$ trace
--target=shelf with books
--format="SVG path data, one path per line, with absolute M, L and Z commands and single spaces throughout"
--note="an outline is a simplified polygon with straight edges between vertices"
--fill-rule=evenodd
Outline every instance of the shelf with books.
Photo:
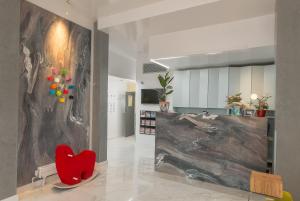
M 156 112 L 152 111 L 146 111 L 142 110 L 140 113 L 140 134 L 153 135 L 155 135 L 156 131 Z

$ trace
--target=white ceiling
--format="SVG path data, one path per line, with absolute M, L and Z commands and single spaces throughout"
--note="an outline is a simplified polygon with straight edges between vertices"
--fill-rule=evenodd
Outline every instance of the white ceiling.
M 165 14 L 161 14 L 141 21 L 142 25 L 148 27 L 147 29 L 150 35 L 172 32 L 180 30 L 209 25 L 237 20 L 271 14 L 274 13 L 275 8 L 275 0 L 217 0 L 212 3 L 204 3 L 200 4 L 199 2 L 205 2 L 208 0 L 182 0 L 190 3 L 194 2 L 195 7 L 188 8 Z M 70 0 L 72 8 L 80 14 L 85 16 L 90 19 L 103 18 L 133 9 L 145 7 L 152 5 L 154 5 L 159 2 L 169 2 L 165 0 Z M 67 0 L 51 0 L 51 3 L 47 0 L 30 0 L 28 1 L 38 2 L 43 5 L 43 2 L 50 4 L 60 4 L 64 8 Z M 174 1 L 170 1 L 170 8 Z M 137 23 L 134 20 L 132 24 Z
M 145 5 L 136 7 L 131 9 L 129 8 L 125 9 L 114 14 L 109 13 L 105 15 L 98 16 L 98 27 L 101 29 L 123 24 L 137 21 L 149 18 L 166 14 L 175 12 L 186 9 L 192 8 L 198 6 L 209 4 L 213 4 L 222 0 L 164 0 L 160 0 L 160 1 L 149 3 Z M 109 9 L 104 9 L 107 10 Z
M 157 16 L 146 19 L 124 24 L 107 29 L 105 30 L 109 33 L 111 29 L 123 30 L 124 38 L 128 38 L 132 42 L 137 44 L 133 46 L 138 47 L 136 51 L 148 54 L 148 42 L 150 37 L 156 35 L 179 31 L 196 28 L 235 21 L 267 15 L 274 13 L 275 9 L 275 0 L 220 0 L 220 1 L 191 8 L 182 10 L 175 12 Z M 146 0 L 142 3 L 148 4 L 151 2 L 156 2 L 157 0 L 152 1 L 150 0 Z M 123 4 L 125 2 L 132 2 L 129 0 L 122 0 Z M 116 5 L 121 0 L 114 0 Z M 105 5 L 109 7 L 109 4 Z M 104 1 L 108 0 L 101 0 Z
M 190 69 L 195 68 L 212 67 L 221 66 L 238 65 L 266 63 L 274 62 L 275 54 L 275 50 L 274 46 L 269 46 L 267 47 L 263 47 L 248 49 L 234 51 L 222 52 L 217 53 L 217 52 L 206 54 L 191 55 L 183 57 L 167 58 L 157 59 L 153 60 L 157 63 L 175 70 L 182 69 Z
M 98 8 L 98 16 L 100 17 L 112 15 L 131 9 L 132 9 L 144 6 L 157 2 L 162 1 L 160 0 L 93 0 L 95 5 L 96 4 Z
M 145 26 L 149 26 L 149 34 L 154 35 L 172 32 L 189 29 L 207 26 L 241 20 L 245 19 L 250 18 L 272 14 L 275 12 L 275 0 L 222 0 L 213 3 L 182 10 L 177 12 L 167 14 L 154 17 L 144 20 Z
M 111 41 L 114 46 L 117 46 L 121 39 L 126 40 L 131 45 L 121 45 L 124 46 L 128 46 L 129 51 L 127 50 L 123 52 L 132 56 L 139 52 L 147 55 L 149 38 L 154 35 L 158 35 L 173 32 L 224 23 L 271 14 L 275 12 L 275 0 L 220 0 L 215 2 L 180 10 L 178 11 L 160 15 L 142 20 L 139 20 L 105 29 L 105 31 L 114 35 L 112 38 L 120 38 L 120 40 Z M 95 19 L 117 14 L 132 9 L 136 9 L 142 7 L 146 7 L 166 0 L 71 0 L 72 8 L 78 13 L 85 16 L 90 19 Z M 197 2 L 201 0 L 183 0 L 181 1 Z M 46 5 L 47 0 L 31 0 L 38 2 L 44 1 Z M 52 0 L 54 2 L 61 1 L 63 0 Z M 120 36 L 115 37 L 116 34 Z

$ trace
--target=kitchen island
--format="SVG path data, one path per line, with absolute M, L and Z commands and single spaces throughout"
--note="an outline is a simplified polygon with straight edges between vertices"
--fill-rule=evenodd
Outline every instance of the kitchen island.
M 251 170 L 265 172 L 267 168 L 267 120 L 264 118 L 250 117 L 224 116 L 219 116 L 214 119 L 205 119 L 200 115 L 186 115 L 175 113 L 157 113 L 157 129 L 155 151 L 155 167 L 157 171 L 184 176 L 189 178 L 249 191 L 249 179 Z

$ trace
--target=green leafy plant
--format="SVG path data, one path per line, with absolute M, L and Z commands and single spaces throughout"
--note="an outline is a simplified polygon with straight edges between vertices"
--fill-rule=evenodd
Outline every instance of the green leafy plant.
M 242 100 L 241 95 L 243 93 L 238 93 L 232 96 L 228 96 L 227 98 L 227 102 L 228 106 L 240 105 L 240 104 Z
M 260 98 L 257 98 L 257 104 L 255 104 L 256 109 L 259 110 L 265 110 L 269 109 L 268 100 L 272 97 L 270 96 L 264 96 Z
M 162 88 L 163 88 L 162 92 L 160 94 L 159 100 L 163 102 L 165 102 L 167 99 L 168 95 L 172 94 L 174 92 L 173 87 L 171 84 L 172 80 L 173 82 L 174 77 L 170 75 L 170 72 L 166 72 L 165 75 L 163 75 L 159 74 L 158 79 Z

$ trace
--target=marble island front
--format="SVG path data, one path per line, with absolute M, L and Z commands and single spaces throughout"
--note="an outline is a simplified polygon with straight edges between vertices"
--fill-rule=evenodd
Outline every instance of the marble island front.
M 197 116 L 193 115 L 186 115 L 175 113 L 157 113 L 157 129 L 155 151 L 155 166 L 156 170 L 172 174 L 184 176 L 189 178 L 249 191 L 249 179 L 251 170 L 265 172 L 267 167 L 267 121 L 265 118 L 249 117 L 241 117 L 221 115 L 214 119 L 204 119 L 201 115 Z

